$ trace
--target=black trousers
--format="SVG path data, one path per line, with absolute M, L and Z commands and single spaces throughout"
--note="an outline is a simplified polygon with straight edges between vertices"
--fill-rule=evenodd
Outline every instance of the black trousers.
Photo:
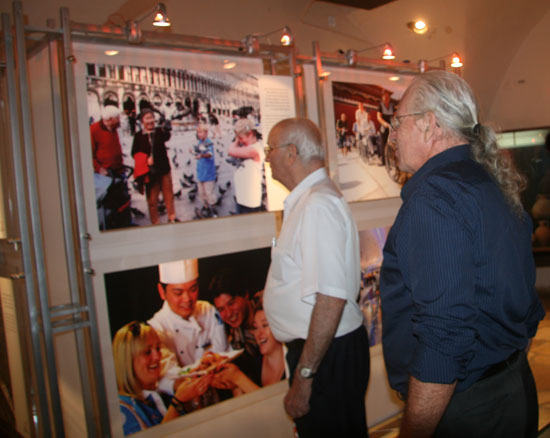
M 501 366 L 499 371 L 481 379 L 468 389 L 453 396 L 436 430 L 434 437 L 439 438 L 460 438 L 464 437 L 495 438 L 527 438 L 536 437 L 538 432 L 538 404 L 535 383 L 524 351 L 515 354 Z
M 368 382 L 370 367 L 369 345 L 366 329 L 362 326 L 348 334 L 334 339 L 322 361 L 313 380 L 310 402 L 310 412 L 303 417 L 294 419 L 300 438 L 321 437 L 368 437 L 365 407 L 365 396 Z M 300 339 L 287 344 L 288 351 L 286 356 L 290 371 L 290 384 L 299 360 L 305 341 Z

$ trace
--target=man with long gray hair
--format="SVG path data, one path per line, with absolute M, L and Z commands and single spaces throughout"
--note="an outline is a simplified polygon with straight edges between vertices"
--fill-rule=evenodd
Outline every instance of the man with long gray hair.
M 522 179 L 509 160 L 498 152 L 495 132 L 488 126 L 480 123 L 477 103 L 468 84 L 458 76 L 447 72 L 435 71 L 418 76 L 408 88 L 392 121 L 391 137 L 396 144 L 400 169 L 414 174 L 401 191 L 403 203 L 387 240 L 381 274 L 384 355 L 390 384 L 406 402 L 400 437 L 536 437 L 538 425 L 538 406 L 535 384 L 526 356 L 526 349 L 545 313 L 534 289 L 535 271 L 531 247 L 532 225 L 520 202 Z
M 275 125 L 269 134 L 266 160 L 270 163 L 273 177 L 291 191 L 284 203 L 284 218 L 281 232 L 272 249 L 272 259 L 263 298 L 265 312 L 272 332 L 279 341 L 286 343 L 288 350 L 286 358 L 290 369 L 290 388 L 284 400 L 286 412 L 294 418 L 300 438 L 331 436 L 367 437 L 365 397 L 369 373 L 369 344 L 361 312 L 357 303 L 360 285 L 360 261 L 358 232 L 349 208 L 338 189 L 328 177 L 324 167 L 324 151 L 320 132 L 312 121 L 305 119 L 286 119 Z

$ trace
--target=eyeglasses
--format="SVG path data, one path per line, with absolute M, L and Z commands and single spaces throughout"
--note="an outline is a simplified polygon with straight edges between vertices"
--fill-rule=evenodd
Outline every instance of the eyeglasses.
M 267 155 L 273 151 L 277 149 L 283 148 L 293 144 L 294 143 L 289 143 L 276 147 L 272 147 L 269 145 L 265 147 L 264 148 L 265 155 Z
M 399 129 L 401 123 L 401 119 L 406 118 L 404 117 L 419 115 L 426 113 L 424 112 L 415 112 L 417 113 L 413 113 L 397 116 L 395 116 L 391 118 L 390 125 L 393 130 L 396 131 Z

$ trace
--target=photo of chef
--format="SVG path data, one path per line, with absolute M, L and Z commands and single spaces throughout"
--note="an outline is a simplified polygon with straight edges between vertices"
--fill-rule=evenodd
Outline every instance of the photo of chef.
M 262 293 L 270 261 L 269 248 L 198 259 L 181 259 L 148 267 L 104 274 L 115 369 L 124 434 L 128 435 L 207 407 L 221 401 L 257 390 L 287 377 L 284 363 L 283 346 L 273 338 L 262 308 Z
M 100 230 L 181 222 L 262 211 L 266 211 L 267 199 L 264 163 L 265 157 L 261 125 L 259 80 L 256 76 L 242 73 L 198 71 L 152 67 L 87 63 L 86 67 L 87 107 L 93 165 L 96 206 Z
M 335 135 L 338 167 L 338 177 L 341 191 L 348 202 L 368 200 L 399 196 L 402 184 L 406 181 L 407 175 L 400 171 L 395 152 L 395 145 L 389 140 L 390 123 L 405 87 L 397 84 L 381 85 L 373 83 L 363 84 L 343 82 L 332 82 Z
M 379 283 L 380 272 L 383 256 L 383 250 L 390 227 L 383 227 L 359 232 L 360 241 L 361 263 L 361 286 L 359 300 L 359 304 L 365 318 L 364 323 L 368 333 L 371 347 L 380 344 L 382 335 L 381 305 Z

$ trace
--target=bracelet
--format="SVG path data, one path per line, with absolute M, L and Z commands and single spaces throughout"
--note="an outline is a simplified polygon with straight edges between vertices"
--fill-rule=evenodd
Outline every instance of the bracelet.
M 173 406 L 178 413 L 178 414 L 182 415 L 186 413 L 184 406 L 184 402 L 183 402 L 175 397 L 177 396 L 174 396 L 171 400 L 171 406 Z

